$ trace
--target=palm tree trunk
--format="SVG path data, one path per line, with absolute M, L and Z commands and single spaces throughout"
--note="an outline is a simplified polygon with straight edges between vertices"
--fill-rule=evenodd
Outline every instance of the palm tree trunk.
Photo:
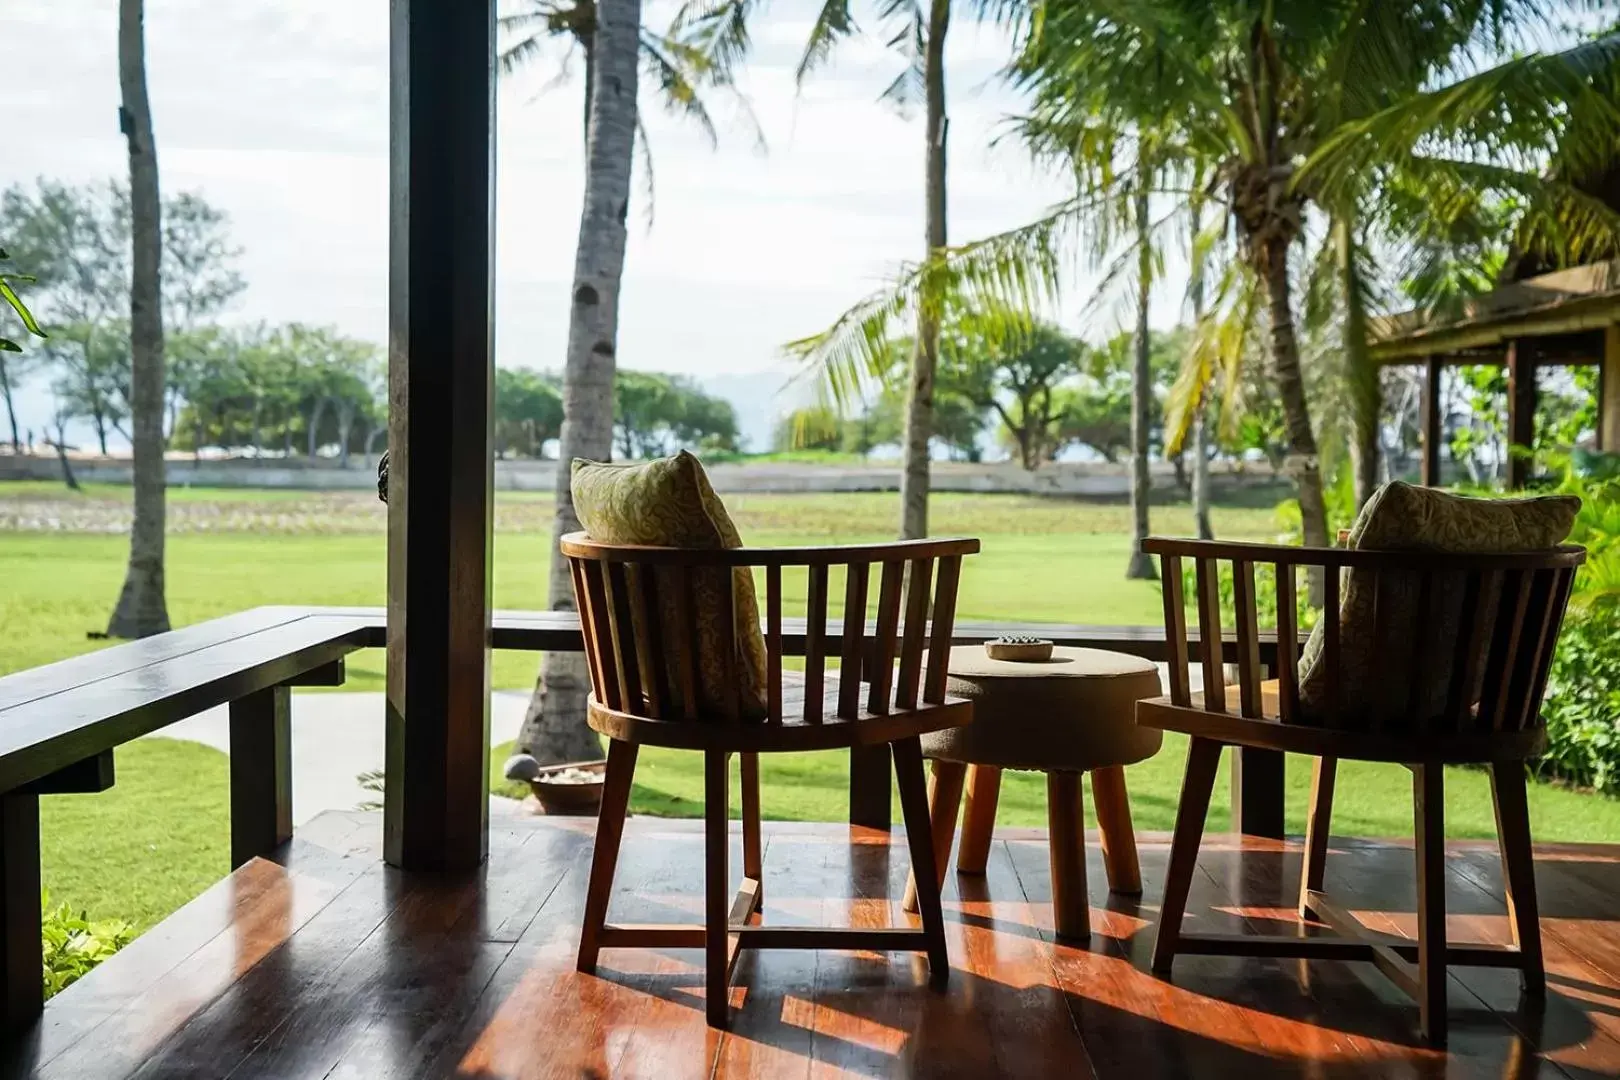
M 1150 533 L 1149 503 L 1151 484 L 1149 439 L 1153 398 L 1150 358 L 1149 306 L 1152 281 L 1152 255 L 1149 223 L 1148 166 L 1145 151 L 1139 156 L 1135 208 L 1138 254 L 1138 289 L 1131 397 L 1131 504 L 1133 524 L 1132 546 L 1125 576 L 1129 579 L 1153 580 L 1157 576 L 1152 557 L 1142 550 L 1142 543 Z
M 916 346 L 913 357 L 903 440 L 902 508 L 901 539 L 920 538 L 928 534 L 928 506 L 934 389 L 940 328 L 938 297 L 925 296 L 919 313 Z M 926 44 L 924 72 L 926 107 L 926 243 L 930 259 L 947 245 L 947 147 L 948 119 L 946 115 L 944 52 L 949 23 L 950 0 L 931 0 L 928 40 Z
M 12 389 L 7 362 L 4 356 L 0 354 L 0 397 L 3 397 L 11 432 L 11 441 L 14 453 L 20 454 L 22 450 L 17 420 L 14 406 Z
M 579 527 L 571 497 L 570 462 L 577 457 L 607 460 L 612 450 L 618 302 L 627 238 L 626 220 L 633 167 L 641 0 L 599 0 L 592 52 L 595 67 L 591 95 L 585 197 L 576 256 L 569 335 L 563 386 L 564 418 L 560 440 L 549 598 L 553 610 L 574 609 L 570 572 L 555 545 L 558 537 Z M 544 656 L 540 676 L 517 744 L 544 763 L 599 757 L 600 742 L 583 721 L 588 679 L 582 655 L 552 651 Z
M 1356 243 L 1353 224 L 1347 217 L 1338 217 L 1334 223 L 1336 255 L 1345 304 L 1344 337 L 1345 378 L 1352 422 L 1351 455 L 1354 477 L 1355 498 L 1358 509 L 1369 500 L 1379 484 L 1379 431 L 1381 407 L 1379 372 L 1372 362 L 1368 352 L 1366 298 L 1364 284 L 1356 266 Z
M 1199 389 L 1192 430 L 1194 462 L 1192 478 L 1192 500 L 1197 536 L 1203 540 L 1214 539 L 1210 510 L 1211 498 L 1209 461 L 1210 449 L 1208 386 Z M 1204 264 L 1202 256 L 1198 254 L 1203 212 L 1202 200 L 1195 200 L 1191 207 L 1189 250 L 1193 252 L 1189 289 L 1194 328 L 1201 326 L 1205 311 Z
M 1287 261 L 1287 241 L 1278 240 L 1269 243 L 1264 254 L 1264 279 L 1268 296 L 1273 365 L 1286 426 L 1289 452 L 1288 467 L 1296 482 L 1305 545 L 1319 547 L 1328 546 L 1328 532 L 1319 457 L 1308 406 L 1291 305 L 1291 285 Z
M 160 272 L 161 222 L 158 167 L 145 77 L 144 0 L 120 0 L 118 47 L 123 126 L 127 141 L 130 176 L 132 255 L 131 302 L 131 402 L 134 510 L 127 575 L 107 630 L 108 636 L 129 638 L 146 636 L 170 629 L 165 597 L 164 562 L 165 525 L 164 418 L 164 362 Z

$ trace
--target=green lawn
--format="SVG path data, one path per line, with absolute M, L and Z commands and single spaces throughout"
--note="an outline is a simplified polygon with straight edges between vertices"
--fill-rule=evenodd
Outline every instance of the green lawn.
M 120 917 L 145 929 L 225 875 L 229 871 L 228 760 L 222 752 L 195 742 L 146 738 L 115 750 L 116 785 L 100 794 L 48 796 L 41 798 L 42 863 L 45 887 L 53 905 L 62 901 L 97 918 Z
M 767 819 L 847 821 L 847 755 L 829 752 L 761 756 L 762 812 Z M 1344 762 L 1340 766 L 1334 806 L 1333 831 L 1367 837 L 1412 835 L 1411 775 L 1403 766 Z M 694 817 L 702 815 L 703 757 L 696 752 L 643 748 L 639 754 L 632 803 L 633 812 L 670 817 Z M 1620 839 L 1620 801 L 1536 783 L 1528 794 L 1536 839 L 1545 841 L 1606 842 Z M 1186 737 L 1171 733 L 1159 755 L 1126 770 L 1134 823 L 1139 830 L 1169 831 L 1173 825 L 1186 751 Z M 1487 773 L 1477 769 L 1447 768 L 1447 835 L 1460 838 L 1495 838 L 1495 826 Z M 1046 826 L 1045 777 L 1033 773 L 1005 773 L 997 818 L 1004 825 Z M 1303 833 L 1310 780 L 1310 761 L 1291 756 L 1287 761 L 1287 820 L 1289 832 Z M 1223 762 L 1207 827 L 1217 830 L 1229 827 L 1227 762 Z M 500 768 L 513 749 L 506 743 L 492 751 L 491 789 L 512 797 L 523 797 L 526 787 L 502 780 Z M 739 802 L 733 784 L 732 816 L 737 817 Z M 902 814 L 896 800 L 892 819 L 899 823 Z
M 118 785 L 106 794 L 47 798 L 43 810 L 45 879 L 53 897 L 100 917 L 123 916 L 145 927 L 198 892 L 227 870 L 225 758 L 202 746 L 151 739 L 124 747 L 117 756 Z M 260 604 L 383 604 L 385 588 L 384 509 L 366 494 L 181 490 L 172 491 L 167 574 L 171 618 L 179 626 Z M 1160 618 L 1158 587 L 1122 579 L 1130 518 L 1124 504 L 1014 496 L 940 495 L 930 505 L 934 533 L 978 535 L 984 549 L 964 570 L 959 617 L 1152 624 Z M 128 541 L 116 531 L 128 517 L 128 489 L 97 486 L 73 496 L 55 484 L 0 484 L 0 675 L 103 646 L 85 635 L 102 629 L 122 579 Z M 856 542 L 892 536 L 897 499 L 893 494 L 730 496 L 727 500 L 746 539 L 757 544 Z M 497 499 L 494 592 L 498 607 L 532 608 L 544 605 L 551 506 L 549 495 L 502 493 Z M 763 764 L 765 812 L 771 817 L 834 820 L 846 817 L 846 766 L 840 754 L 773 756 Z M 1335 828 L 1370 835 L 1410 835 L 1410 779 L 1400 767 L 1343 766 Z M 1546 840 L 1620 840 L 1620 802 L 1538 785 L 1530 794 L 1537 836 Z M 701 770 L 697 755 L 649 750 L 642 754 L 634 805 L 638 812 L 689 816 L 700 810 Z M 1184 747 L 1171 741 L 1163 753 L 1129 771 L 1137 827 L 1167 830 L 1174 814 Z M 1453 770 L 1447 821 L 1453 836 L 1491 836 L 1492 816 L 1484 774 Z M 1215 510 L 1215 529 L 1226 538 L 1264 538 L 1276 534 L 1273 490 Z M 1044 787 L 1036 776 L 1008 776 L 1000 820 L 1012 824 L 1044 824 Z M 497 688 L 531 686 L 538 657 L 498 652 L 493 670 Z M 381 690 L 384 657 L 367 652 L 350 658 L 348 689 Z M 1289 810 L 1292 829 L 1300 829 L 1309 775 L 1299 760 L 1289 764 Z M 1155 531 L 1186 535 L 1193 526 L 1187 506 L 1171 504 L 1154 509 Z M 1223 795 L 1210 819 L 1214 829 L 1228 822 Z M 497 770 L 507 751 L 497 747 L 491 758 Z

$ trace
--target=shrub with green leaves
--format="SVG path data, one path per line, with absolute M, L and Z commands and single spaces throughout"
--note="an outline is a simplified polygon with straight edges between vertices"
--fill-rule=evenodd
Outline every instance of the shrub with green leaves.
M 84 911 L 76 913 L 65 903 L 51 909 L 48 896 L 42 892 L 42 909 L 45 913 L 42 925 L 44 993 L 47 999 L 62 991 L 130 942 L 134 936 L 134 926 L 120 919 L 90 920 Z

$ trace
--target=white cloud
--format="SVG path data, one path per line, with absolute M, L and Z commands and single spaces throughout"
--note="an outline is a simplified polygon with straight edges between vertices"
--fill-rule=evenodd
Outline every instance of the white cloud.
M 741 79 L 770 147 L 761 155 L 741 127 L 723 129 L 717 150 L 691 125 L 650 109 L 646 118 L 656 167 L 656 222 L 646 230 L 638 185 L 621 316 L 621 357 L 628 365 L 711 375 L 764 370 L 780 364 L 778 345 L 822 326 L 922 248 L 923 135 L 919 117 L 903 118 L 875 99 L 901 65 L 871 37 L 859 40 L 799 91 L 792 75 L 814 7 L 794 0 L 774 4 L 754 33 L 756 59 Z M 324 322 L 381 341 L 386 325 L 388 74 L 388 2 L 381 0 L 147 0 L 151 90 L 164 188 L 199 191 L 231 214 L 250 287 L 234 318 Z M 499 95 L 497 344 L 502 363 L 560 365 L 582 186 L 581 93 L 577 83 L 544 89 L 556 71 L 535 70 L 504 81 Z M 126 167 L 117 121 L 116 0 L 55 0 L 9 7 L 0 16 L 9 65 L 0 100 L 11 134 L 0 185 L 44 175 L 79 181 L 122 174 Z M 958 20 L 950 45 L 952 236 L 960 241 L 1025 222 L 1065 194 L 1062 182 L 1033 168 L 1015 146 L 990 146 L 1019 100 L 993 79 L 1009 47 L 1004 32 Z M 1155 321 L 1172 322 L 1177 302 L 1168 288 Z M 650 5 L 649 20 L 667 18 L 671 4 Z

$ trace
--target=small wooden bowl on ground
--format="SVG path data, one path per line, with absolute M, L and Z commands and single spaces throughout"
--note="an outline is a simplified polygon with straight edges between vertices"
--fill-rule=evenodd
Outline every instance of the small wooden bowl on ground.
M 543 813 L 550 816 L 580 816 L 597 814 L 601 803 L 606 762 L 602 760 L 566 763 L 544 768 L 538 775 L 529 781 L 531 789 Z M 594 774 L 595 780 L 575 780 L 563 781 L 560 776 L 572 770 Z

